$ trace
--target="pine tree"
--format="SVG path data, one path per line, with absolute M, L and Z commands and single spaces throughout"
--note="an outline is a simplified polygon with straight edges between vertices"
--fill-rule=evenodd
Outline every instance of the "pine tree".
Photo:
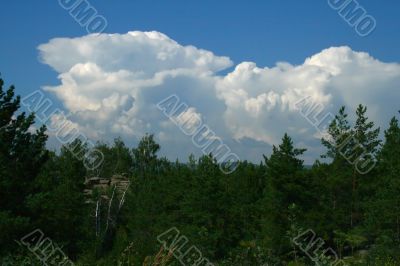
M 383 257 L 390 256 L 399 260 L 400 248 L 399 249 L 400 241 L 400 179 L 399 175 L 400 171 L 400 129 L 398 120 L 394 117 L 390 121 L 389 127 L 385 132 L 385 141 L 381 150 L 378 155 L 378 160 L 377 171 L 379 174 L 375 182 L 375 191 L 368 199 L 366 215 L 366 229 L 369 235 L 374 239 L 374 243 L 372 251 Z
M 0 253 L 7 247 L 11 248 L 14 239 L 27 233 L 30 212 L 26 205 L 26 200 L 28 195 L 36 192 L 34 188 L 33 184 L 41 168 L 48 158 L 47 150 L 45 148 L 47 137 L 45 133 L 47 127 L 43 126 L 36 130 L 32 130 L 35 118 L 34 114 L 26 115 L 24 112 L 18 113 L 20 106 L 20 96 L 15 97 L 15 89 L 13 85 L 6 91 L 3 90 L 4 81 L 0 78 Z
M 91 213 L 89 207 L 85 202 L 85 198 L 83 193 L 86 174 L 86 169 L 83 161 L 76 154 L 84 154 L 88 151 L 86 146 L 80 139 L 76 139 L 72 142 L 62 146 L 59 155 L 52 154 L 51 158 L 47 163 L 41 172 L 35 185 L 40 192 L 29 197 L 27 201 L 32 212 L 37 216 L 35 224 L 38 228 L 43 228 L 48 236 L 59 245 L 63 246 L 63 250 L 71 259 L 75 259 L 83 246 L 90 246 L 89 234 L 93 231 L 93 225 L 89 224 L 92 219 L 90 219 Z
M 343 105 L 329 126 L 327 136 L 322 139 L 322 143 L 328 151 L 320 157 L 331 159 L 327 166 L 323 168 L 323 172 L 319 175 L 327 175 L 325 179 L 325 186 L 330 198 L 327 203 L 328 204 L 327 209 L 331 209 L 334 211 L 329 211 L 326 217 L 331 223 L 331 227 L 335 230 L 339 228 L 345 231 L 350 227 L 350 225 L 348 217 L 351 212 L 351 206 L 347 203 L 351 202 L 351 190 L 348 189 L 351 187 L 351 176 L 353 169 L 351 162 L 347 158 L 347 156 L 351 150 L 353 132 L 348 121 L 348 115 L 344 106 Z
M 135 173 L 141 176 L 144 176 L 149 173 L 156 171 L 157 159 L 157 153 L 160 149 L 160 145 L 154 141 L 154 135 L 150 134 L 146 134 L 141 140 L 136 148 L 132 150 L 133 158 L 134 169 Z
M 367 185 L 369 177 L 366 173 L 372 175 L 371 171 L 375 165 L 376 161 L 376 155 L 381 142 L 378 138 L 380 130 L 379 128 L 374 128 L 374 122 L 368 120 L 366 116 L 367 108 L 360 104 L 356 111 L 357 120 L 353 129 L 354 134 L 355 146 L 351 148 L 355 158 L 355 167 L 353 168 L 352 179 L 352 188 L 351 211 L 350 223 L 351 229 L 361 221 L 362 212 L 361 208 L 362 202 L 362 198 L 359 192 L 359 186 L 361 185 L 363 189 L 368 189 Z
M 265 237 L 264 241 L 267 248 L 276 250 L 278 254 L 285 254 L 292 251 L 291 242 L 283 237 L 290 228 L 289 213 L 289 208 L 293 203 L 302 207 L 304 200 L 302 197 L 305 189 L 301 173 L 303 169 L 303 161 L 299 157 L 307 150 L 294 148 L 292 139 L 286 134 L 285 134 L 279 147 L 273 146 L 273 154 L 266 160 L 266 172 L 267 184 L 264 197 L 262 201 L 263 211 L 263 233 Z
M 112 146 L 99 142 L 96 145 L 96 149 L 100 151 L 103 154 L 104 158 L 100 166 L 90 173 L 93 176 L 97 176 L 103 178 L 110 178 L 114 175 L 125 175 L 130 176 L 132 172 L 132 165 L 133 167 L 132 156 L 130 150 L 120 138 L 115 138 Z

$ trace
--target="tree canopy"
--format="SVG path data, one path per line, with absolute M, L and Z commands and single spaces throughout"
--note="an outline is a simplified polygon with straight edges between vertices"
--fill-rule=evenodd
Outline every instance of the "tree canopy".
M 97 169 L 88 169 L 76 153 L 86 154 L 89 148 L 84 140 L 76 139 L 62 146 L 59 151 L 49 151 L 46 147 L 47 135 L 45 126 L 36 126 L 34 114 L 26 114 L 21 110 L 20 97 L 15 95 L 15 87 L 4 88 L 4 82 L 0 78 L 0 262 L 4 265 L 40 265 L 40 261 L 34 256 L 33 251 L 43 246 L 41 241 L 34 250 L 26 248 L 20 239 L 39 228 L 75 265 L 180 265 L 181 261 L 189 265 L 313 265 L 316 261 L 322 265 L 330 260 L 340 261 L 349 265 L 400 265 L 400 130 L 398 118 L 393 117 L 384 133 L 384 138 L 380 140 L 380 130 L 367 116 L 367 106 L 359 105 L 355 113 L 355 123 L 351 123 L 344 107 L 340 108 L 321 141 L 326 150 L 312 166 L 305 166 L 302 158 L 306 151 L 287 134 L 259 164 L 241 160 L 234 172 L 227 174 L 222 172 L 213 153 L 197 158 L 189 154 L 187 162 L 171 161 L 158 155 L 161 148 L 153 134 L 146 134 L 135 147 L 128 147 L 120 137 L 111 143 L 98 141 L 95 148 L 104 155 L 104 159 Z M 309 239 L 307 247 L 319 247 L 313 252 L 309 252 L 296 241 L 302 238 Z M 329 247 L 334 252 L 327 256 Z M 165 242 L 159 242 L 162 235 Z

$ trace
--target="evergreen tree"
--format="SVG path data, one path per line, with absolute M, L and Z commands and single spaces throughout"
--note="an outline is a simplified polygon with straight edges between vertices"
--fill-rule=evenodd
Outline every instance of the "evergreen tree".
M 182 255 L 192 246 L 198 248 L 204 257 L 218 265 L 300 265 L 309 259 L 292 240 L 309 228 L 317 233 L 316 242 L 307 244 L 321 244 L 320 236 L 325 243 L 316 254 L 328 247 L 335 248 L 340 258 L 347 257 L 346 263 L 353 263 L 357 260 L 358 265 L 400 265 L 400 125 L 394 117 L 385 133 L 384 145 L 380 148 L 379 131 L 366 115 L 368 108 L 358 105 L 354 126 L 349 124 L 345 107 L 340 108 L 321 143 L 328 149 L 322 157 L 329 160 L 322 162 L 317 160 L 311 169 L 305 168 L 300 157 L 306 151 L 295 147 L 291 138 L 285 133 L 279 146 L 273 146 L 272 154 L 259 165 L 243 160 L 232 174 L 224 174 L 212 154 L 196 159 L 192 154 L 186 163 L 157 157 L 160 147 L 152 135 L 146 134 L 135 149 L 130 150 L 119 137 L 110 145 L 100 142 L 95 146 L 105 157 L 99 169 L 87 170 L 82 160 L 83 154 L 89 154 L 87 145 L 78 139 L 61 147 L 60 153 L 45 150 L 46 135 L 44 126 L 34 131 L 34 114 L 27 115 L 20 111 L 20 98 L 14 96 L 14 86 L 3 92 L 4 81 L 0 81 L 0 264 L 22 265 L 28 249 L 15 248 L 14 241 L 38 227 L 72 259 L 78 261 L 77 265 L 121 265 L 127 261 L 132 265 L 143 265 L 151 261 L 162 261 L 164 257 L 174 256 L 161 248 L 157 236 L 176 226 L 182 237 L 178 252 Z M 118 209 L 118 214 L 107 220 L 112 225 L 97 235 L 97 225 L 93 218 L 93 206 L 88 205 L 84 196 L 85 178 L 95 176 L 110 178 L 116 174 L 126 175 L 130 182 L 124 206 L 119 213 L 119 201 L 103 208 Z M 110 190 L 103 195 L 94 189 L 92 198 L 108 200 Z M 369 249 L 366 257 L 357 256 L 361 249 Z M 177 260 L 171 259 L 169 265 L 181 264 Z
M 114 175 L 122 175 L 130 176 L 132 172 L 132 165 L 133 167 L 132 156 L 130 150 L 120 138 L 115 138 L 112 146 L 99 142 L 96 145 L 96 149 L 100 151 L 104 155 L 104 159 L 99 167 L 89 173 L 93 176 L 97 176 L 103 178 L 110 178 Z
M 303 197 L 305 188 L 303 179 L 301 173 L 303 169 L 303 161 L 299 157 L 307 150 L 294 148 L 292 139 L 286 134 L 285 134 L 279 147 L 273 146 L 273 154 L 266 160 L 266 172 L 267 184 L 264 199 L 262 202 L 263 210 L 263 234 L 265 237 L 264 241 L 267 249 L 275 250 L 277 254 L 283 255 L 291 252 L 291 242 L 283 237 L 290 228 L 288 207 L 294 204 L 302 206 L 305 200 Z
M 90 223 L 90 209 L 85 202 L 85 198 L 83 193 L 86 174 L 86 169 L 83 161 L 76 154 L 84 154 L 88 151 L 86 145 L 79 139 L 75 139 L 74 141 L 61 147 L 60 156 L 53 154 L 38 178 L 36 186 L 40 191 L 36 194 L 29 197 L 28 203 L 31 210 L 37 217 L 36 226 L 41 229 L 54 241 L 59 245 L 63 246 L 63 250 L 71 259 L 75 259 L 83 247 L 91 246 L 89 235 L 93 231 L 93 227 Z
M 378 162 L 377 171 L 379 174 L 375 184 L 375 193 L 368 197 L 366 220 L 366 229 L 368 236 L 372 238 L 374 244 L 372 251 L 379 256 L 384 257 L 389 256 L 400 260 L 400 196 L 400 179 L 399 175 L 400 171 L 400 133 L 399 122 L 394 116 L 390 122 L 389 128 L 385 132 L 385 142 L 378 156 Z
M 352 152 L 354 153 L 355 161 L 355 166 L 352 175 L 352 196 L 351 203 L 352 207 L 350 221 L 350 226 L 352 228 L 361 222 L 362 214 L 361 206 L 363 200 L 359 190 L 361 185 L 361 189 L 369 189 L 366 181 L 371 178 L 372 173 L 371 171 L 375 165 L 375 159 L 378 148 L 381 142 L 378 138 L 380 130 L 379 128 L 374 128 L 374 122 L 368 120 L 366 116 L 367 107 L 360 104 L 357 109 L 356 112 L 357 119 L 353 129 L 354 135 L 354 147 L 352 147 Z
M 159 144 L 154 141 L 154 135 L 150 134 L 146 134 L 141 140 L 136 148 L 132 150 L 133 158 L 133 162 L 135 174 L 137 174 L 144 177 L 146 173 L 150 173 L 156 171 L 157 161 L 157 155 L 156 155 L 160 148 Z
M 26 204 L 27 197 L 31 194 L 36 193 L 33 184 L 41 168 L 48 158 L 47 150 L 45 148 L 47 137 L 45 133 L 47 127 L 43 126 L 36 130 L 31 129 L 34 123 L 35 115 L 33 114 L 27 115 L 23 112 L 19 114 L 20 102 L 20 96 L 15 97 L 15 89 L 13 85 L 6 91 L 3 90 L 4 81 L 0 78 L 0 252 L 12 247 L 15 239 L 28 233 L 29 229 L 29 209 Z
M 351 145 L 354 145 L 350 141 L 353 135 L 353 132 L 349 123 L 347 114 L 344 106 L 343 105 L 329 126 L 327 136 L 322 139 L 322 144 L 326 147 L 327 151 L 322 157 L 332 159 L 328 166 L 324 170 L 324 174 L 327 174 L 326 181 L 326 185 L 330 198 L 327 203 L 328 207 L 332 209 L 328 214 L 328 221 L 331 221 L 331 226 L 335 231 L 339 228 L 342 230 L 347 231 L 350 226 L 350 219 L 348 218 L 351 213 L 351 205 L 348 204 L 351 202 L 351 190 L 348 189 L 352 187 L 351 176 L 354 168 L 350 161 L 345 158 L 351 150 Z

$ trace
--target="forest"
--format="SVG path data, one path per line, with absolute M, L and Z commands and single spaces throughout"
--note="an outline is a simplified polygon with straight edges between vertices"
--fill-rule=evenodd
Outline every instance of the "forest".
M 0 261 L 3 265 L 239 265 L 400 265 L 400 128 L 396 113 L 385 129 L 380 129 L 367 116 L 367 106 L 359 105 L 356 110 L 354 124 L 350 120 L 345 106 L 340 108 L 321 142 L 326 152 L 311 166 L 305 165 L 302 159 L 305 147 L 295 147 L 294 142 L 288 134 L 283 134 L 281 142 L 265 153 L 258 164 L 241 160 L 233 172 L 225 174 L 212 154 L 196 157 L 189 154 L 186 161 L 171 161 L 158 155 L 161 148 L 151 131 L 143 136 L 136 147 L 128 147 L 119 137 L 111 143 L 98 141 L 94 147 L 104 155 L 104 160 L 94 169 L 88 167 L 84 160 L 91 160 L 89 148 L 84 140 L 78 138 L 62 146 L 58 152 L 47 149 L 48 136 L 46 126 L 35 124 L 35 114 L 22 112 L 21 100 L 13 86 L 6 88 L 0 78 Z M 359 169 L 367 164 L 374 166 L 366 171 Z

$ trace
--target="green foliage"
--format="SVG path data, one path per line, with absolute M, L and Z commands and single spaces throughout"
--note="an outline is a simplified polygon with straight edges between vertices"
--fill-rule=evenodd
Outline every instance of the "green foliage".
M 103 178 L 109 178 L 114 175 L 118 174 L 131 175 L 132 171 L 132 157 L 129 148 L 125 146 L 124 142 L 120 138 L 116 138 L 112 146 L 110 146 L 104 143 L 97 143 L 95 148 L 101 152 L 105 156 L 100 166 L 89 173 L 89 174 Z
M 29 222 L 32 215 L 26 203 L 28 196 L 37 192 L 34 185 L 36 179 L 44 163 L 46 162 L 48 155 L 45 145 L 47 138 L 45 133 L 46 128 L 43 126 L 34 131 L 31 127 L 34 123 L 35 115 L 31 114 L 27 116 L 24 112 L 20 113 L 18 111 L 20 107 L 20 96 L 14 97 L 14 85 L 4 92 L 3 88 L 4 82 L 0 78 L 0 218 L 0 254 L 13 247 L 14 238 L 23 235 L 23 232 L 31 227 Z
M 154 141 L 154 135 L 150 135 L 146 134 L 141 140 L 138 145 L 138 147 L 132 150 L 133 158 L 134 173 L 142 177 L 150 173 L 150 174 L 154 172 L 157 168 L 157 155 L 156 155 L 160 148 L 159 144 Z
M 261 201 L 261 206 L 263 214 L 262 220 L 262 224 L 265 248 L 275 250 L 276 254 L 283 255 L 291 253 L 293 249 L 291 245 L 291 240 L 284 236 L 293 229 L 293 222 L 294 209 L 298 206 L 302 207 L 307 200 L 303 193 L 307 188 L 306 180 L 301 173 L 303 169 L 303 161 L 297 157 L 304 153 L 305 149 L 297 149 L 293 147 L 293 142 L 289 136 L 285 134 L 279 147 L 273 147 L 273 152 L 270 158 L 266 158 L 266 173 L 267 185 L 264 193 L 264 197 Z
M 62 146 L 59 152 L 50 152 L 44 147 L 47 139 L 44 126 L 34 131 L 34 114 L 27 115 L 20 111 L 20 98 L 14 96 L 14 87 L 3 90 L 4 82 L 0 79 L 0 260 L 3 265 L 36 265 L 35 257 L 28 249 L 15 241 L 38 227 L 78 265 L 180 265 L 190 247 L 195 246 L 203 257 L 216 265 L 313 265 L 312 255 L 329 262 L 336 257 L 325 252 L 328 248 L 334 249 L 338 259 L 344 259 L 348 265 L 400 265 L 400 130 L 398 120 L 393 117 L 387 130 L 382 148 L 378 130 L 366 115 L 368 109 L 361 105 L 357 107 L 355 123 L 350 125 L 344 106 L 340 109 L 322 142 L 326 149 L 323 162 L 316 161 L 311 168 L 304 167 L 301 157 L 306 150 L 295 148 L 292 139 L 285 133 L 279 146 L 273 146 L 271 156 L 264 156 L 264 162 L 258 165 L 245 161 L 240 162 L 236 170 L 229 174 L 222 173 L 216 160 L 211 154 L 196 158 L 191 154 L 187 163 L 172 162 L 157 155 L 161 148 L 153 135 L 146 134 L 134 149 L 128 148 L 119 137 L 111 144 L 99 142 L 95 148 L 104 154 L 104 160 L 98 168 L 87 170 L 80 155 L 88 153 L 89 147 L 80 139 Z M 113 175 L 123 175 L 129 179 L 130 184 L 124 201 L 112 201 L 114 186 L 104 191 L 94 188 L 91 197 L 84 195 L 85 181 L 96 176 L 110 181 Z M 171 249 L 161 248 L 157 236 L 174 227 L 179 231 L 178 239 L 188 241 Z M 309 247 L 319 243 L 318 250 L 304 250 L 293 240 L 309 228 L 315 233 L 315 239 L 310 239 Z M 377 164 L 373 170 L 363 173 L 358 168 L 366 161 Z M 99 235 L 95 217 L 96 210 L 104 219 Z M 87 203 L 89 199 L 104 204 L 97 209 L 95 204 Z M 108 210 L 117 215 L 107 215 Z

